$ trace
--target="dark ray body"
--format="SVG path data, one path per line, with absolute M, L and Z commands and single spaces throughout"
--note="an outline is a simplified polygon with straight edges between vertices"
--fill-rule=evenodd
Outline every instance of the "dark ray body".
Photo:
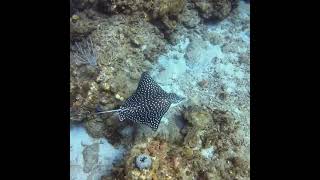
M 137 123 L 145 124 L 151 128 L 155 131 L 157 130 L 160 123 L 161 119 L 168 110 L 172 103 L 177 103 L 185 99 L 173 93 L 167 93 L 152 79 L 148 73 L 144 72 L 141 76 L 141 78 L 137 88 L 135 92 L 132 96 L 128 98 L 120 108 L 119 115 L 121 121 L 126 120 L 130 120 Z

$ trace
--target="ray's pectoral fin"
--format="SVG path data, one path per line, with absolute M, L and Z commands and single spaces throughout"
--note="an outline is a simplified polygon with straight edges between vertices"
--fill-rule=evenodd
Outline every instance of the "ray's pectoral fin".
M 178 95 L 174 93 L 168 93 L 168 98 L 170 102 L 176 104 L 181 102 L 185 100 L 186 100 L 186 98 Z
M 160 118 L 154 118 L 151 122 L 147 124 L 153 131 L 157 131 L 158 128 L 161 120 L 161 116 Z

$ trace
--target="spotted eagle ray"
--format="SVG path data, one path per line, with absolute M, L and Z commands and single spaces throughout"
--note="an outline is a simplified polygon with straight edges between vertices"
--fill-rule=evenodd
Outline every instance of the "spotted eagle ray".
M 174 93 L 168 93 L 163 90 L 151 77 L 147 72 L 143 72 L 140 79 L 138 86 L 135 92 L 121 105 L 119 109 L 100 112 L 96 113 L 98 114 L 112 112 L 117 112 L 119 115 L 120 121 L 126 120 L 130 120 L 136 123 L 144 124 L 148 126 L 153 130 L 156 131 L 160 123 L 161 119 L 168 110 L 172 103 L 179 103 L 186 98 L 178 96 Z

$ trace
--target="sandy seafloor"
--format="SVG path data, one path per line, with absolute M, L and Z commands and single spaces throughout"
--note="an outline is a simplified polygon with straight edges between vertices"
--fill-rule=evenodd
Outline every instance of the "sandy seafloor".
M 243 144 L 246 150 L 245 154 L 250 160 L 250 152 L 249 148 L 250 142 L 250 72 L 250 35 L 250 4 L 240 1 L 240 5 L 228 18 L 217 24 L 211 25 L 207 25 L 207 29 L 219 35 L 221 41 L 214 46 L 204 34 L 199 34 L 198 40 L 191 42 L 189 38 L 182 36 L 177 45 L 173 46 L 169 45 L 169 51 L 159 57 L 158 62 L 151 71 L 151 75 L 166 92 L 173 92 L 186 97 L 190 100 L 200 102 L 211 107 L 227 110 L 234 115 L 235 119 L 241 123 L 241 132 L 244 138 Z M 126 150 L 122 146 L 114 147 L 105 139 L 91 138 L 83 127 L 72 125 L 70 131 L 70 179 L 75 180 L 98 179 L 103 175 L 110 173 L 113 163 L 120 162 Z M 84 171 L 84 166 L 83 151 L 89 145 L 97 144 L 97 152 L 94 156 L 95 160 L 97 161 L 90 171 Z M 189 46 L 193 48 L 195 53 L 190 55 L 197 58 L 197 62 L 193 63 L 184 56 Z M 179 112 L 179 105 L 171 108 L 162 119 L 169 119 Z M 202 88 L 196 83 L 203 80 L 207 81 L 206 88 Z M 226 99 L 222 101 L 218 98 L 222 91 L 226 94 Z M 249 58 L 245 63 L 240 60 L 246 57 Z M 162 123 L 167 123 L 163 120 Z

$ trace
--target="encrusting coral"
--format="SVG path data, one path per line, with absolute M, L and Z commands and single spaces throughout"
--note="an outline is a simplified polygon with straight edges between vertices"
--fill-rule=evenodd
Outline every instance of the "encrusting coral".
M 215 20 L 219 21 L 227 17 L 234 8 L 237 7 L 238 3 L 239 0 L 192 0 L 192 1 L 198 9 L 201 16 L 206 19 L 210 20 Z
M 182 10 L 186 4 L 186 0 L 155 0 L 151 1 L 147 0 L 100 0 L 98 1 L 100 11 L 104 12 L 108 14 L 126 14 L 141 13 L 143 17 L 147 20 L 160 20 L 170 28 L 170 26 L 174 26 L 174 19 Z
M 237 124 L 231 115 L 225 112 L 217 110 L 213 110 L 207 107 L 199 105 L 191 105 L 186 107 L 183 113 L 188 122 L 186 134 L 182 143 L 170 143 L 165 139 L 158 137 L 150 137 L 135 144 L 130 150 L 126 156 L 124 162 L 121 166 L 114 168 L 113 175 L 120 179 L 200 179 L 249 179 L 250 174 L 250 170 L 249 162 L 246 156 L 241 156 L 241 136 L 239 136 Z M 151 167 L 143 169 L 136 166 L 136 158 L 142 154 L 150 156 L 152 163 Z

